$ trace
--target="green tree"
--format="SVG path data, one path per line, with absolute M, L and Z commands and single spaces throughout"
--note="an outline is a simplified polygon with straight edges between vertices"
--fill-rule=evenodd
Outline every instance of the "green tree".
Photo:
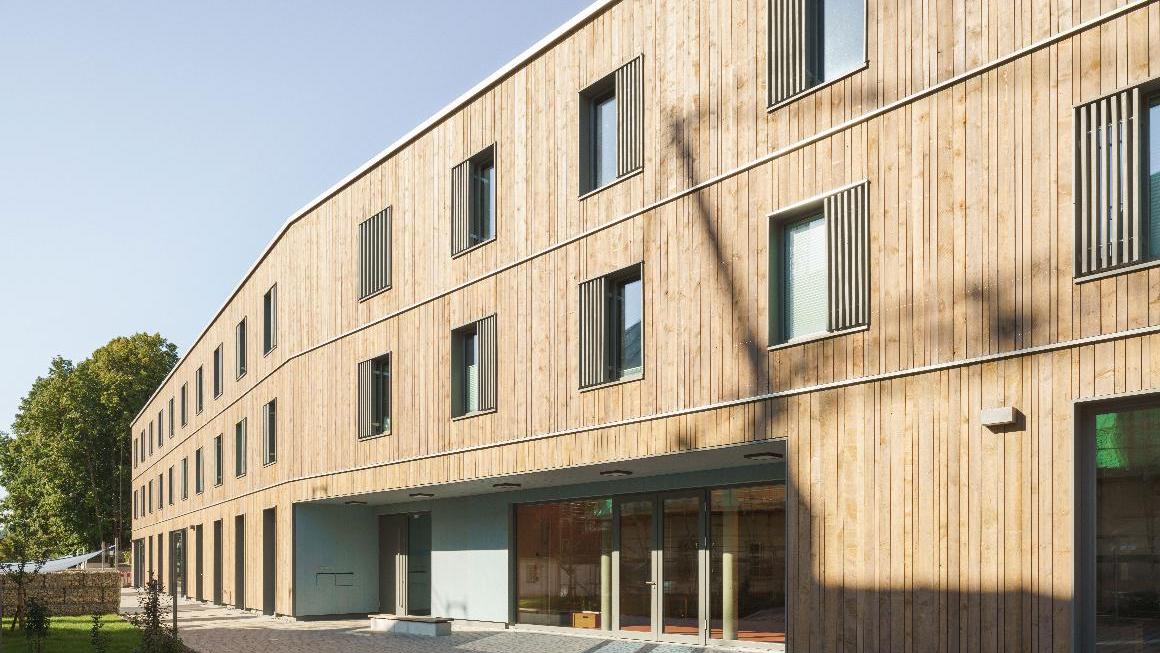
M 60 357 L 53 359 L 47 375 L 36 380 L 21 404 L 10 434 L 0 435 L 0 483 L 9 493 L 0 505 L 0 517 L 10 535 L 18 523 L 29 546 L 50 556 L 69 554 L 80 548 L 104 548 L 117 539 L 128 542 L 131 504 L 131 421 L 177 361 L 176 347 L 158 334 L 141 334 L 113 339 L 77 365 Z

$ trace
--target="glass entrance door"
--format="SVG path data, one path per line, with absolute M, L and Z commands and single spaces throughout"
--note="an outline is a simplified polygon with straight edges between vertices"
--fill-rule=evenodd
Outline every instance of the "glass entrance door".
M 685 640 L 703 643 L 703 630 L 701 626 L 703 571 L 702 551 L 703 531 L 703 493 L 688 495 L 662 496 L 659 502 L 661 512 L 659 540 L 659 549 L 661 578 L 654 589 L 658 595 L 660 607 L 660 638 L 668 640 Z

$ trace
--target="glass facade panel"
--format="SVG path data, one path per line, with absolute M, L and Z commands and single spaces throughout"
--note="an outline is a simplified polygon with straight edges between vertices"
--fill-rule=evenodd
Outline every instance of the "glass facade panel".
M 828 329 L 827 265 L 826 248 L 827 240 L 825 218 L 819 215 L 785 226 L 783 238 L 783 268 L 784 280 L 782 304 L 783 316 L 783 341 L 824 332 Z
M 606 618 L 611 605 L 612 499 L 588 499 L 542 504 L 523 504 L 516 507 L 517 623 L 607 629 Z
M 613 95 L 594 101 L 592 106 L 593 114 L 593 143 L 594 151 L 593 162 L 594 166 L 593 173 L 594 188 L 598 188 L 613 182 L 617 177 L 617 160 L 616 137 L 617 120 L 616 115 L 616 99 Z
M 710 638 L 751 642 L 784 643 L 786 636 L 786 496 L 784 484 L 716 490 L 711 491 L 710 610 Z
M 699 634 L 699 576 L 700 522 L 701 496 L 671 497 L 663 499 L 662 600 L 663 622 L 663 633 L 674 635 L 689 635 L 694 636 Z
M 470 238 L 473 244 L 488 240 L 494 236 L 495 202 L 495 166 L 491 155 L 478 159 L 471 167 L 472 175 L 472 197 Z
M 1160 650 L 1160 408 L 1144 408 L 1095 415 L 1095 613 L 1096 645 L 1101 650 Z
M 1160 258 L 1160 94 L 1150 99 L 1147 118 L 1147 176 L 1146 185 L 1148 196 L 1148 251 L 1151 258 Z
M 642 366 L 642 311 L 643 305 L 642 282 L 639 277 L 625 282 L 620 286 L 618 294 L 619 306 L 618 314 L 619 344 L 618 368 L 621 376 L 629 376 L 640 373 Z

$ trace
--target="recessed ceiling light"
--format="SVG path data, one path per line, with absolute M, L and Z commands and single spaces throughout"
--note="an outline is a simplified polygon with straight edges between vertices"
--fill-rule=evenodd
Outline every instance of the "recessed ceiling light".
M 506 482 L 502 482 L 493 484 L 493 488 L 505 489 L 508 488 L 518 488 L 522 487 L 522 483 Z
M 425 492 L 413 492 L 415 493 L 410 493 L 409 497 L 416 498 L 431 498 L 435 496 L 433 493 Z
M 743 457 L 750 460 L 776 460 L 784 458 L 781 453 L 767 451 L 765 452 L 758 452 L 746 454 Z
M 346 505 L 366 505 L 366 501 L 360 500 L 348 500 L 343 502 Z
M 615 469 L 613 470 L 609 470 L 601 471 L 600 475 L 604 476 L 613 477 L 629 476 L 633 474 L 633 472 L 626 470 Z

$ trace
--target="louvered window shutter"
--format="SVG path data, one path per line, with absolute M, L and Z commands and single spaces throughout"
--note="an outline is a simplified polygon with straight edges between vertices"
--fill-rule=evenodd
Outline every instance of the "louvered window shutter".
M 471 173 L 471 161 L 467 160 L 452 168 L 451 183 L 451 253 L 454 256 L 467 249 L 472 245 L 470 235 Z
M 360 300 L 389 287 L 391 283 L 391 236 L 392 208 L 388 207 L 379 213 L 361 223 L 359 227 L 360 255 Z
M 868 223 L 867 200 L 867 187 L 865 183 L 831 195 L 824 200 L 824 211 L 827 225 L 829 300 L 829 330 L 836 331 L 863 325 L 868 321 L 867 304 L 868 288 L 867 227 Z
M 478 361 L 477 359 L 479 397 L 478 410 L 495 410 L 497 405 L 497 341 L 496 316 L 492 315 L 481 320 L 477 324 L 478 350 Z
M 608 378 L 606 359 L 606 277 L 600 277 L 586 282 L 580 285 L 579 365 L 580 379 L 580 387 L 588 387 L 604 383 Z
M 1138 87 L 1076 108 L 1075 120 L 1077 157 L 1076 174 L 1076 272 L 1081 275 L 1140 261 L 1143 248 L 1141 233 L 1141 152 L 1140 95 Z
M 373 359 L 358 363 L 358 431 L 359 437 L 367 437 L 373 434 L 372 426 L 373 414 L 373 404 L 371 396 L 372 390 L 372 377 Z
M 617 175 L 623 176 L 642 167 L 644 158 L 644 118 L 642 57 L 638 57 L 616 70 L 614 79 L 617 117 Z
M 799 93 L 810 86 L 807 74 L 807 43 L 806 39 L 807 21 L 806 0 L 769 0 L 769 69 L 770 103 L 775 104 Z

